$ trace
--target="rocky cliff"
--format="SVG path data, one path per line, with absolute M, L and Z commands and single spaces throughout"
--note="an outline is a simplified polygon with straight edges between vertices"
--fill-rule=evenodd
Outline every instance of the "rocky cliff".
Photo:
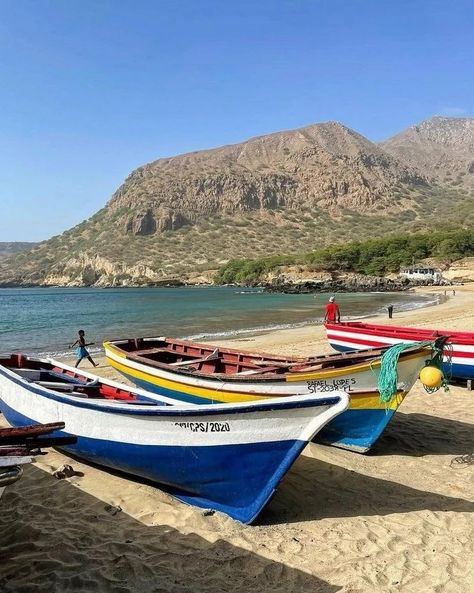
M 330 122 L 256 138 L 241 144 L 155 161 L 134 171 L 114 195 L 108 205 L 107 216 L 114 219 L 123 232 L 139 235 L 150 235 L 169 230 L 174 231 L 185 225 L 220 214 L 235 216 L 247 212 L 282 209 L 323 208 L 337 216 L 342 207 L 364 212 L 383 207 L 394 208 L 400 207 L 391 199 L 394 186 L 425 184 L 424 175 L 388 154 L 359 134 L 338 123 Z

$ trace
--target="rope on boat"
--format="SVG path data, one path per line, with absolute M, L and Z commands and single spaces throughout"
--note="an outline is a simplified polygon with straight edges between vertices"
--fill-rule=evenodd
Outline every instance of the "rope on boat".
M 438 341 L 421 341 L 412 343 L 398 343 L 389 348 L 382 356 L 380 360 L 380 371 L 378 375 L 378 389 L 381 401 L 388 407 L 398 390 L 398 364 L 400 355 L 406 350 L 421 347 L 431 347 L 433 353 L 431 359 L 427 361 L 426 366 L 432 366 L 438 368 L 442 373 L 443 357 L 443 351 L 446 347 L 443 342 L 438 345 Z M 448 389 L 448 382 L 443 372 L 442 385 L 446 392 Z M 426 391 L 431 394 L 440 388 L 431 388 L 424 386 Z M 374 373 L 373 363 L 371 363 L 371 368 Z M 449 368 L 451 358 L 449 354 Z

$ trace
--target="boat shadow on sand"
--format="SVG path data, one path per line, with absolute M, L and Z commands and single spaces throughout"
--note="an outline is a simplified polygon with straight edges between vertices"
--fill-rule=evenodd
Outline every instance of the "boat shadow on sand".
M 418 413 L 406 413 L 398 412 L 385 430 L 383 434 L 370 452 L 370 456 L 399 455 L 405 455 L 419 457 L 426 455 L 466 455 L 474 453 L 474 424 Z
M 187 593 L 231 592 L 238 593 L 296 592 L 301 593 L 336 593 L 342 588 L 307 573 L 261 556 L 220 539 L 212 543 L 196 534 L 184 534 L 166 525 L 147 526 L 123 512 L 111 516 L 103 502 L 65 481 L 58 482 L 45 472 L 31 466 L 20 482 L 12 486 L 5 494 L 2 503 L 8 511 L 0 513 L 0 547 L 2 551 L 2 561 L 0 565 L 0 590 L 5 593 L 37 590 L 35 583 L 44 591 L 99 590 L 104 593 L 132 592 L 153 593 L 160 591 Z
M 474 513 L 474 503 L 464 499 L 447 496 L 406 486 L 396 482 L 373 477 L 310 457 L 301 455 L 281 484 L 275 496 L 259 517 L 257 521 L 259 525 L 273 525 L 331 518 L 351 518 L 408 513 L 416 511 L 449 511 Z

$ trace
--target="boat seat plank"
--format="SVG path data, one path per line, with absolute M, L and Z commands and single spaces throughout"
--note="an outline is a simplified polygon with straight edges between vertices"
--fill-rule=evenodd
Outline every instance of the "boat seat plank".
M 38 385 L 49 389 L 53 389 L 73 391 L 77 384 L 71 383 L 60 382 L 50 381 L 34 381 L 33 383 Z
M 176 367 L 205 362 L 217 360 L 220 358 L 220 355 L 216 353 L 216 354 L 212 353 L 211 355 L 207 355 L 203 357 L 187 360 L 180 361 L 168 364 L 170 365 L 168 366 L 172 366 Z
M 195 364 L 208 361 L 210 359 L 204 358 L 199 358 L 197 359 L 193 359 L 180 361 L 172 363 L 169 363 L 169 366 L 177 367 Z
M 296 362 L 277 361 L 269 360 L 271 361 L 259 360 L 255 360 L 253 359 L 249 362 L 252 364 L 261 367 L 267 367 L 265 366 L 280 368 L 287 368 L 295 365 L 296 364 L 301 364 L 300 362 L 294 363 Z
M 246 376 L 255 375 L 274 372 L 279 370 L 282 368 L 278 366 L 269 366 L 264 368 L 252 369 L 230 374 L 229 376 Z
M 320 363 L 318 363 L 320 364 L 303 367 L 294 368 L 289 371 L 293 374 L 305 373 L 321 370 L 329 370 L 333 368 L 337 365 L 324 365 L 324 366 Z
M 167 348 L 159 348 L 155 347 L 157 348 L 152 348 L 136 350 L 128 353 L 127 354 L 131 355 L 142 356 L 146 356 L 151 354 L 166 353 L 172 353 L 174 352 Z

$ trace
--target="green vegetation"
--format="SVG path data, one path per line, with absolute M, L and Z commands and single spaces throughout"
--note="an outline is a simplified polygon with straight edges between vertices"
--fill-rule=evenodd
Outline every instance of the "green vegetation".
M 0 260 L 0 282 L 41 283 L 45 275 L 73 278 L 80 276 L 84 256 L 90 259 L 100 275 L 109 275 L 111 280 L 129 272 L 126 268 L 143 265 L 159 278 L 184 278 L 198 271 L 216 270 L 226 262 L 232 260 L 224 278 L 218 277 L 219 282 L 255 282 L 280 265 L 297 263 L 316 270 L 332 265 L 341 270 L 340 262 L 329 254 L 340 249 L 342 263 L 345 259 L 351 269 L 374 275 L 398 269 L 398 265 L 424 257 L 423 252 L 418 255 L 409 247 L 405 259 L 398 257 L 405 250 L 396 246 L 389 262 L 383 253 L 366 256 L 346 252 L 349 242 L 367 238 L 373 240 L 374 250 L 379 249 L 377 241 L 385 237 L 400 238 L 399 233 L 415 234 L 426 233 L 441 244 L 434 256 L 449 259 L 452 248 L 440 238 L 452 231 L 474 228 L 474 211 L 471 197 L 451 188 L 432 187 L 427 189 L 398 187 L 397 205 L 391 209 L 382 200 L 384 210 L 368 211 L 347 208 L 339 209 L 336 215 L 311 203 L 299 210 L 279 208 L 270 210 L 228 213 L 197 220 L 178 230 L 143 236 L 127 232 L 128 213 L 121 209 L 122 218 L 117 219 L 114 211 L 111 222 L 105 208 L 86 222 L 32 249 Z M 101 267 L 103 261 L 107 262 L 107 269 Z M 109 272 L 110 264 L 116 268 Z
M 306 254 L 267 257 L 255 259 L 233 259 L 220 268 L 215 277 L 215 282 L 220 284 L 233 283 L 251 283 L 259 281 L 264 275 L 282 265 L 303 264 L 309 265 L 314 270 L 353 272 L 370 275 L 382 275 L 392 272 L 398 272 L 401 266 L 410 264 L 414 260 L 429 258 L 452 262 L 463 257 L 474 256 L 474 231 L 461 230 L 457 231 L 444 231 L 422 234 L 409 234 L 393 236 L 382 239 L 373 239 L 363 242 L 358 241 L 332 247 L 321 248 Z

